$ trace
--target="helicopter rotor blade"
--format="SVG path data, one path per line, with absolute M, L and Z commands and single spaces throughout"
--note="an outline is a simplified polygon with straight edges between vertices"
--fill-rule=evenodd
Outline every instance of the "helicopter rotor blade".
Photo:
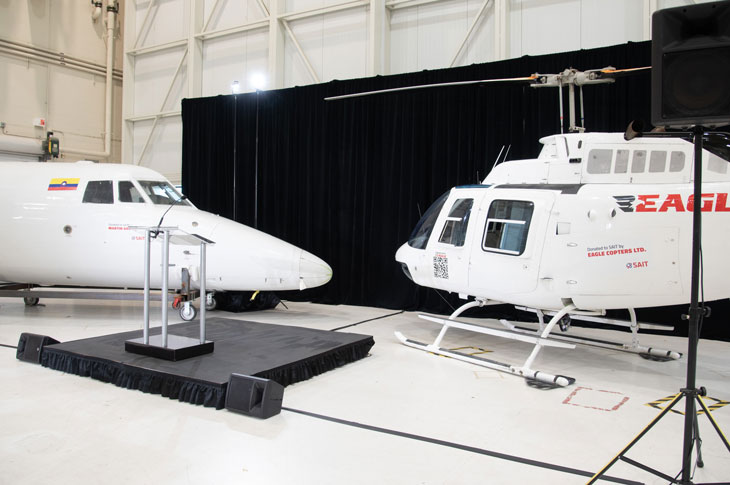
M 439 87 L 443 87 L 469 85 L 487 83 L 510 82 L 533 82 L 539 77 L 535 75 L 524 77 L 479 80 L 477 80 L 429 84 L 413 86 L 409 86 L 355 93 L 323 98 L 327 101 L 339 100 L 349 98 L 403 91 Z

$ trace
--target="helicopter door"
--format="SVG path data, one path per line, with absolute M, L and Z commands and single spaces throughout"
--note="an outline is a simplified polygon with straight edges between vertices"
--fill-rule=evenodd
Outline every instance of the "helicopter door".
M 479 210 L 481 233 L 476 235 L 472 246 L 468 279 L 470 291 L 473 295 L 497 299 L 510 295 L 529 292 L 537 287 L 540 260 L 550 213 L 555 199 L 555 193 L 548 191 L 534 191 L 520 190 L 510 192 L 509 196 L 500 196 L 500 190 L 484 199 Z
M 474 198 L 456 198 L 451 205 L 446 204 L 447 212 L 439 233 L 434 232 L 434 236 L 438 233 L 438 238 L 429 245 L 429 251 L 433 264 L 433 280 L 436 287 L 450 291 L 459 291 L 465 287 L 467 280 L 467 274 L 469 254 L 468 249 L 464 247 L 467 239 L 467 232 L 470 217 L 474 203 Z

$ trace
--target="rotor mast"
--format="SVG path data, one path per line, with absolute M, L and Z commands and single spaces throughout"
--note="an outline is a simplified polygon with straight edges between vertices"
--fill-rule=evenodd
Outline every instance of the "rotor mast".
M 563 88 L 567 86 L 568 90 L 568 108 L 567 113 L 569 121 L 569 132 L 585 132 L 584 119 L 585 121 L 582 87 L 583 85 L 613 83 L 616 79 L 608 76 L 619 71 L 612 67 L 607 67 L 599 70 L 580 71 L 573 68 L 569 68 L 558 74 L 535 74 L 536 78 L 530 86 L 534 88 L 549 87 L 558 87 L 560 129 L 563 134 L 564 128 L 565 109 L 563 101 Z M 578 92 L 580 96 L 580 125 L 576 125 L 576 85 L 578 88 Z

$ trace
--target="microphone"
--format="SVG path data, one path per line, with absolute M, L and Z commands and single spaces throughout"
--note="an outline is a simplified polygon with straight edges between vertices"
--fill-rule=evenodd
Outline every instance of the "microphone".
M 154 234 L 152 237 L 155 238 L 159 235 L 160 231 L 160 228 L 164 219 L 164 218 L 171 209 L 178 203 L 184 200 L 186 200 L 189 198 L 185 195 L 183 195 L 178 199 L 173 201 L 166 210 L 161 217 Z

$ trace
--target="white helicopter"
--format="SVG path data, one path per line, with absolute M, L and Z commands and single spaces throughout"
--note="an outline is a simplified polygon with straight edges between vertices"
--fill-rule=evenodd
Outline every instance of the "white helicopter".
M 246 226 L 196 208 L 161 175 L 147 168 L 118 164 L 104 164 L 83 161 L 74 163 L 54 163 L 8 162 L 0 163 L 0 223 L 4 229 L 0 241 L 0 282 L 5 282 L 4 288 L 28 287 L 32 285 L 119 288 L 143 288 L 145 233 L 134 227 L 158 227 L 163 224 L 182 233 L 195 234 L 214 242 L 207 251 L 206 287 L 209 292 L 202 299 L 210 310 L 215 305 L 214 291 L 290 290 L 316 287 L 328 282 L 333 274 L 330 266 L 318 257 L 291 244 Z M 169 288 L 199 288 L 200 246 L 172 245 L 169 254 Z M 183 320 L 192 320 L 197 312 L 188 298 L 179 309 Z M 160 251 L 152 247 L 150 267 L 161 267 Z M 161 288 L 162 275 L 157 271 L 151 271 L 151 288 Z M 27 290 L 26 305 L 38 304 L 37 292 Z M 153 245 L 161 245 L 160 237 L 152 241 Z
M 542 138 L 543 149 L 536 159 L 504 162 L 495 166 L 481 184 L 451 188 L 427 210 L 395 257 L 408 277 L 419 285 L 455 293 L 467 301 L 446 319 L 424 315 L 420 317 L 443 326 L 431 345 L 411 340 L 396 331 L 396 337 L 405 345 L 516 375 L 551 386 L 568 386 L 575 379 L 536 370 L 532 367 L 539 352 L 545 346 L 573 348 L 573 342 L 619 349 L 665 359 L 679 359 L 681 353 L 640 346 L 637 330 L 654 326 L 637 323 L 635 308 L 690 303 L 693 190 L 693 143 L 680 137 L 647 138 L 632 130 L 625 133 L 587 133 L 575 123 L 575 86 L 615 81 L 612 77 L 638 69 L 620 71 L 610 68 L 583 72 L 571 69 L 555 75 L 535 75 L 522 78 L 448 83 L 452 85 L 519 80 L 537 86 L 569 87 L 570 132 Z M 704 299 L 708 301 L 730 297 L 730 288 L 724 280 L 730 269 L 725 242 L 730 238 L 730 173 L 730 137 L 723 134 L 706 135 L 702 163 L 704 181 L 701 208 L 704 213 Z M 448 328 L 456 328 L 535 344 L 532 351 L 522 365 L 512 365 L 443 348 L 441 343 Z M 501 319 L 502 329 L 456 321 L 457 317 L 469 308 L 506 303 L 537 313 L 539 326 L 536 332 Z M 633 342 L 626 344 L 551 335 L 556 325 L 567 332 L 571 318 L 631 327 Z M 630 322 L 606 318 L 607 309 L 628 309 Z M 553 315 L 546 324 L 544 315 Z M 391 90 L 356 94 L 375 94 Z

